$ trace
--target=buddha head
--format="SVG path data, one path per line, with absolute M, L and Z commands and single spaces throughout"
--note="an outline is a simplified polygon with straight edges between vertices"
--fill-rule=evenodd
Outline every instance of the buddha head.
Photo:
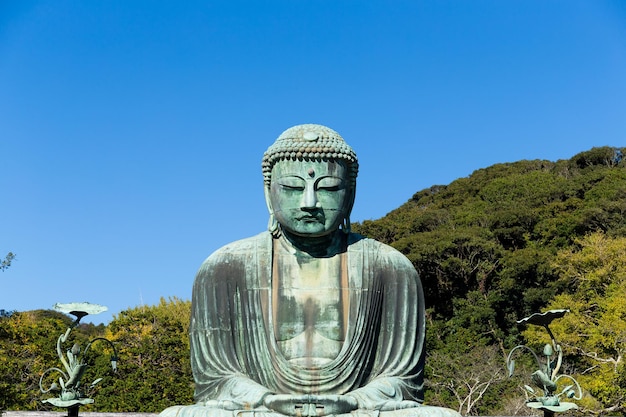
M 337 132 L 325 126 L 313 124 L 305 124 L 292 127 L 283 132 L 264 154 L 262 166 L 263 170 L 266 202 L 270 213 L 269 231 L 276 236 L 282 230 L 292 235 L 304 237 L 320 237 L 328 235 L 341 228 L 346 234 L 350 232 L 349 216 L 354 203 L 358 165 L 356 154 Z

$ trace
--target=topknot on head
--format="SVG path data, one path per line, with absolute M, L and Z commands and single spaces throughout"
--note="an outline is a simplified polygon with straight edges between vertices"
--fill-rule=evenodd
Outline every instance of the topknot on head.
M 265 185 L 269 187 L 272 169 L 275 163 L 281 160 L 340 160 L 346 162 L 349 168 L 352 185 L 355 185 L 358 172 L 358 161 L 354 151 L 336 131 L 325 126 L 316 124 L 302 124 L 290 128 L 284 131 L 272 145 L 268 148 L 264 154 L 262 165 Z

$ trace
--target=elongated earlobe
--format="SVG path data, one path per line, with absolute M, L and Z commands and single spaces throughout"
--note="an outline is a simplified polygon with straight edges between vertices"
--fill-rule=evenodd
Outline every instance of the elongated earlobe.
M 343 219 L 343 222 L 341 226 L 341 230 L 346 234 L 349 234 L 351 231 L 351 225 L 349 217 L 349 215 Z
M 268 230 L 274 238 L 280 236 L 280 230 L 278 222 L 275 217 L 273 207 L 271 203 L 270 189 L 269 187 L 265 187 L 264 193 L 267 206 L 270 214 L 268 224 Z
M 272 236 L 277 237 L 279 236 L 280 232 L 280 230 L 278 226 L 278 223 L 273 213 L 271 213 L 269 218 L 268 225 L 268 230 L 271 234 Z

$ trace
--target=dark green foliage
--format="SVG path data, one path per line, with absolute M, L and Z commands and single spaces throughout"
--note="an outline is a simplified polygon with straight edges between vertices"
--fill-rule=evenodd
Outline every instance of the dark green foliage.
M 622 166 L 624 149 L 622 148 L 602 147 L 598 147 L 578 154 L 571 158 L 570 163 L 571 165 L 581 169 L 594 166 L 605 166 L 609 167 Z
M 428 319 L 427 347 L 434 353 L 452 353 L 472 351 L 482 346 L 497 346 L 504 357 L 504 353 L 522 340 L 516 320 L 543 308 L 565 288 L 553 266 L 558 251 L 573 245 L 576 238 L 598 231 L 614 237 L 626 235 L 626 171 L 623 156 L 626 148 L 602 147 L 583 152 L 566 161 L 524 161 L 496 165 L 476 171 L 469 177 L 459 179 L 446 186 L 438 185 L 415 193 L 409 201 L 379 220 L 352 225 L 354 231 L 393 245 L 410 259 L 420 274 L 424 286 Z M 479 407 L 484 414 L 488 409 Z
M 108 357 L 105 352 L 100 356 L 99 369 L 108 374 L 97 394 L 95 405 L 96 411 L 137 412 L 159 412 L 172 405 L 193 403 L 193 379 L 191 373 L 188 331 L 190 317 L 191 303 L 174 298 L 168 301 L 162 299 L 159 305 L 138 307 L 121 312 L 107 327 L 107 337 L 116 344 L 119 355 L 118 372 L 112 376 L 108 370 Z
M 543 307 L 559 291 L 550 264 L 558 249 L 572 244 L 574 238 L 595 231 L 603 231 L 613 235 L 624 235 L 626 231 L 626 171 L 622 157 L 624 148 L 602 147 L 578 154 L 568 161 L 553 162 L 540 160 L 501 164 L 478 170 L 468 177 L 459 179 L 446 186 L 439 185 L 417 192 L 408 202 L 379 220 L 354 225 L 355 231 L 390 244 L 406 255 L 414 264 L 424 283 L 427 305 L 433 319 L 448 323 L 447 328 L 460 326 L 467 330 L 467 321 L 458 319 L 464 312 L 468 298 L 474 294 L 481 294 L 480 304 L 488 303 L 489 318 L 481 317 L 478 334 L 488 335 L 483 343 L 502 343 L 515 324 L 514 320 Z
M 123 311 L 108 325 L 81 324 L 72 330 L 69 340 L 63 344 L 63 349 L 70 349 L 74 343 L 78 343 L 83 351 L 92 342 L 85 360 L 89 365 L 82 380 L 85 387 L 98 378 L 104 379 L 85 395 L 95 399 L 95 404 L 84 409 L 90 411 L 159 412 L 171 405 L 193 403 L 193 380 L 191 374 L 188 332 L 190 313 L 190 302 L 173 299 L 168 301 L 162 300 L 158 306 L 143 306 Z M 26 312 L 3 312 L 0 316 L 0 410 L 52 410 L 51 405 L 43 404 L 42 400 L 56 396 L 56 393 L 42 394 L 39 390 L 39 379 L 46 369 L 53 367 L 63 368 L 56 352 L 57 339 L 73 323 L 70 317 L 52 310 L 41 310 Z M 118 353 L 118 371 L 113 373 L 110 360 L 113 352 L 108 344 L 96 339 L 104 337 L 114 342 Z M 61 375 L 49 374 L 46 388 Z
M 38 410 L 50 408 L 40 402 L 51 396 L 40 393 L 39 388 L 39 380 L 44 371 L 51 367 L 61 367 L 56 351 L 56 345 L 58 337 L 65 332 L 67 328 L 73 322 L 70 317 L 52 310 L 36 310 L 24 312 L 13 312 L 0 317 L 0 410 Z M 85 346 L 89 337 L 80 330 L 84 329 L 93 334 L 98 333 L 87 324 L 75 330 L 64 347 L 71 347 L 74 342 Z

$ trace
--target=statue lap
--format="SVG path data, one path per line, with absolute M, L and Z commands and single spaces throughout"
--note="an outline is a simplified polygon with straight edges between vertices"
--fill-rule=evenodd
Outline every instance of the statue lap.
M 217 408 L 211 408 L 201 404 L 196 405 L 182 406 L 177 406 L 169 407 L 160 414 L 161 417 L 284 417 L 285 415 L 274 412 L 265 408 L 250 410 L 228 410 Z M 385 411 L 357 409 L 349 413 L 334 415 L 337 417 L 460 417 L 460 414 L 453 410 L 447 408 L 421 405 L 416 407 Z

